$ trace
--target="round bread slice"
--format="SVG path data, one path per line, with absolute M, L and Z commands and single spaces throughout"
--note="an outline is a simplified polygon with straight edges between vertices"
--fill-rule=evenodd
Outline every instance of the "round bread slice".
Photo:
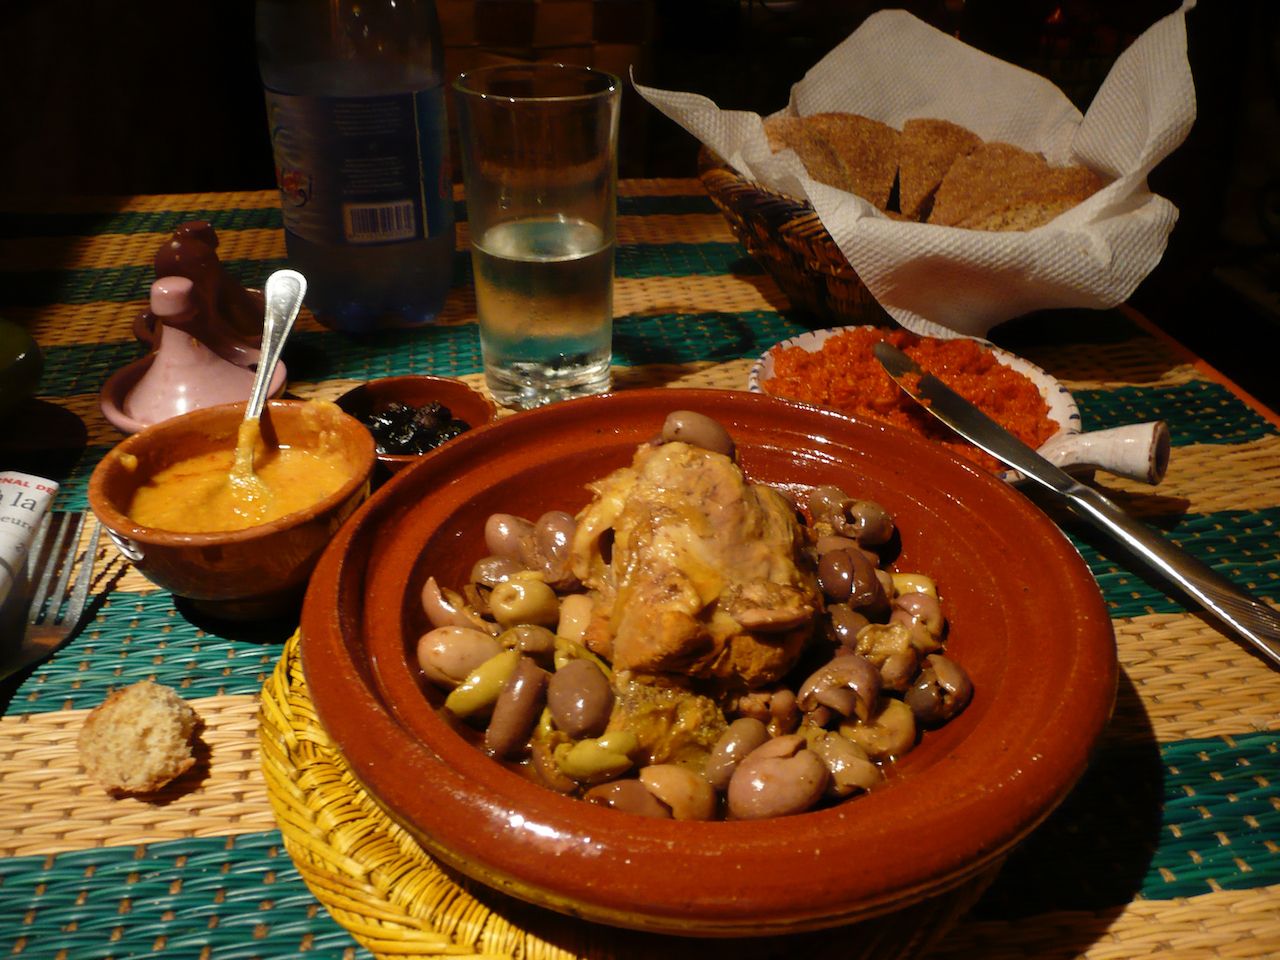
M 141 681 L 121 689 L 112 691 L 103 703 L 93 709 L 85 720 L 78 739 L 79 756 L 88 774 L 111 793 L 145 793 L 157 790 L 194 766 L 193 737 L 200 722 L 199 715 L 172 688 L 149 681 Z

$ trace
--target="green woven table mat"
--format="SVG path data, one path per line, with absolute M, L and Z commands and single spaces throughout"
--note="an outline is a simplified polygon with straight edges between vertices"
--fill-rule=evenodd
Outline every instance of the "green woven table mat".
M 192 839 L 130 847 L 100 847 L 51 856 L 0 859 L 0 946 L 5 956 L 40 958 L 200 957 L 211 951 L 221 958 L 270 958 L 300 955 L 371 957 L 316 902 L 284 848 L 277 830 L 225 838 Z
M 1085 779 L 1065 805 L 1014 854 L 973 913 L 980 920 L 1008 920 L 1051 908 L 1095 911 L 1118 907 L 1138 896 L 1148 900 L 1169 900 L 1227 889 L 1254 889 L 1280 884 L 1280 741 L 1275 733 L 1188 741 L 1140 749 L 1103 747 Z M 314 900 L 284 850 L 277 830 L 224 838 L 193 839 L 0 860 L 0 916 L 15 911 L 0 927 L 0 951 L 26 957 L 106 957 L 192 954 L 209 947 L 220 957 L 272 957 L 351 948 L 367 956 L 324 911 L 316 912 Z M 33 939 L 40 949 L 22 946 Z
M 1113 913 L 1129 905 L 1265 891 L 1280 883 L 1280 750 L 1275 730 L 1233 725 L 1229 681 L 1204 685 L 1214 670 L 1257 678 L 1257 665 L 1234 647 L 1221 659 L 1221 639 L 1178 599 L 1130 568 L 1114 548 L 1070 526 L 1067 533 L 1092 570 L 1117 625 L 1124 671 L 1116 719 L 1086 777 L 1068 800 L 1013 857 L 973 914 L 974 923 L 1015 930 L 1017 919 L 1062 911 Z M 284 850 L 277 830 L 0 858 L 0 949 L 27 957 L 368 955 L 318 904 Z M 111 689 L 147 676 L 176 687 L 187 697 L 256 697 L 279 659 L 290 623 L 241 628 L 202 622 L 169 595 L 133 582 L 111 591 L 84 632 L 46 663 L 4 688 L 3 723 L 96 706 Z M 1276 444 L 1280 429 L 1233 393 L 1179 362 L 1123 311 L 1059 311 L 1022 320 L 996 332 L 997 343 L 1040 364 L 1071 386 L 1087 430 L 1162 418 L 1170 426 L 1176 465 L 1202 445 L 1230 454 Z M 615 321 L 615 361 L 621 368 L 753 360 L 772 344 L 817 325 L 787 309 L 679 309 L 657 300 Z M 285 354 L 292 382 L 309 385 L 414 372 L 473 376 L 481 370 L 475 323 L 451 322 L 421 330 L 351 339 L 300 325 Z M 1186 509 L 1179 499 L 1129 490 L 1146 519 L 1210 564 L 1280 603 L 1280 505 L 1263 490 L 1248 509 Z M 726 276 L 749 289 L 771 283 L 737 243 L 682 238 L 690 223 L 719 216 L 695 181 L 682 194 L 620 197 L 620 216 L 676 218 L 658 242 L 626 243 L 619 248 L 618 276 L 631 284 L 694 282 Z M 161 238 L 184 220 L 207 219 L 223 234 L 280 231 L 279 210 L 264 198 L 228 210 L 210 198 L 159 198 L 120 209 L 0 214 L 0 241 L 64 238 L 111 246 L 113 237 Z M 154 272 L 136 258 L 116 264 L 3 271 L 0 312 L 118 305 L 118 316 L 144 301 Z M 42 395 L 90 411 L 103 379 L 144 351 L 120 329 L 112 340 L 48 346 Z M 61 466 L 59 507 L 82 510 L 88 474 L 106 450 L 100 434 Z M 1184 665 L 1153 676 L 1145 657 L 1148 642 L 1210 654 L 1201 677 Z M 1230 470 L 1205 453 L 1181 483 L 1197 491 L 1229 486 Z M 253 286 L 282 260 L 271 254 L 227 261 L 233 275 Z M 466 290 L 470 262 L 459 252 L 455 287 Z M 1275 723 L 1256 696 L 1247 703 L 1248 716 Z M 1188 733 L 1207 729 L 1232 731 L 1215 737 Z

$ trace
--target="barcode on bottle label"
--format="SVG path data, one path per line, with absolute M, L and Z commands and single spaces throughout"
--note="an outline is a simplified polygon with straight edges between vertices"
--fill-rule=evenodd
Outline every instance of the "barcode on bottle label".
M 412 239 L 417 236 L 413 201 L 406 200 L 380 204 L 346 205 L 343 209 L 344 230 L 346 242 L 357 243 L 379 242 Z

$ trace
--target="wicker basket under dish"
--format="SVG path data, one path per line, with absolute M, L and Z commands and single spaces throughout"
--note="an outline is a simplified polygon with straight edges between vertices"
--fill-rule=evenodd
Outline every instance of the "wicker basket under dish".
M 698 175 L 714 204 L 722 212 L 736 237 L 765 269 L 796 308 L 809 311 L 831 325 L 860 324 L 890 325 L 892 320 L 866 288 L 808 202 L 779 194 L 741 176 L 704 147 L 699 154 Z

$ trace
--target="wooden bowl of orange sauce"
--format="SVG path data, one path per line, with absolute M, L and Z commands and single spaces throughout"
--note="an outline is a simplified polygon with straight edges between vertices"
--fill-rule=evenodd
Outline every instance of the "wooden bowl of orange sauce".
M 276 400 L 268 402 L 260 419 L 261 441 L 254 453 L 252 493 L 232 481 L 238 432 L 244 417 L 244 402 L 205 408 L 150 426 L 121 442 L 104 457 L 90 477 L 88 502 L 122 553 L 153 583 L 191 602 L 198 611 L 220 619 L 244 620 L 279 615 L 297 606 L 317 560 L 338 529 L 368 495 L 375 456 L 372 439 L 362 423 L 325 401 Z

